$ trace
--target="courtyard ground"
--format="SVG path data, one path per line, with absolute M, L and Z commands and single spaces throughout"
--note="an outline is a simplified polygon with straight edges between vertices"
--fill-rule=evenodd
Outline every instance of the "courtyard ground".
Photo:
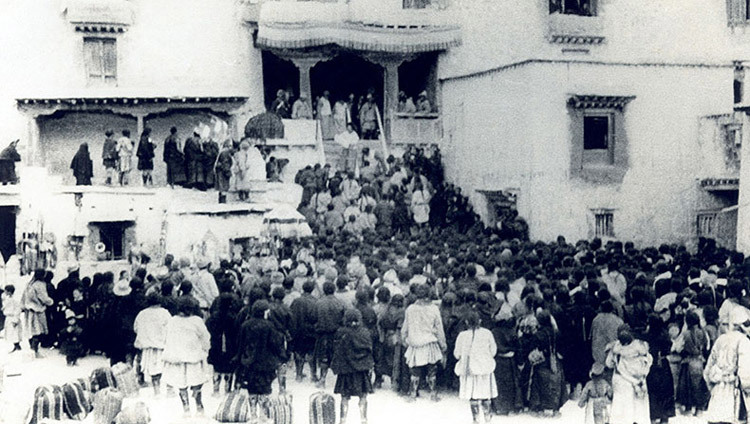
M 10 346 L 0 339 L 0 364 L 4 364 L 6 374 L 0 395 L 0 424 L 22 424 L 31 404 L 35 387 L 45 384 L 60 384 L 89 375 L 94 368 L 108 365 L 108 361 L 103 356 L 89 356 L 80 360 L 78 366 L 68 367 L 64 358 L 55 350 L 43 349 L 44 359 L 34 359 L 28 350 L 9 354 Z M 457 396 L 444 394 L 439 402 L 435 403 L 423 397 L 411 404 L 387 388 L 388 384 L 369 397 L 369 424 L 430 423 L 460 424 L 472 422 L 468 402 L 459 400 Z M 126 403 L 142 400 L 149 407 L 153 424 L 201 424 L 216 423 L 211 419 L 222 398 L 211 396 L 212 387 L 207 383 L 204 388 L 205 417 L 183 417 L 180 401 L 176 395 L 155 397 L 151 389 L 141 389 L 139 396 L 125 399 Z M 506 417 L 493 417 L 492 424 L 540 423 L 583 424 L 583 411 L 573 402 L 569 402 L 561 409 L 561 416 L 554 418 L 540 418 L 527 415 L 518 415 Z M 293 396 L 293 424 L 308 424 L 308 404 L 310 395 L 319 390 L 309 381 L 296 383 L 290 370 L 288 381 L 288 390 Z M 348 423 L 360 423 L 356 398 L 350 404 Z M 700 418 L 679 417 L 670 421 L 671 423 L 690 424 L 705 423 Z M 325 390 L 332 393 L 335 377 L 329 374 Z M 274 382 L 274 393 L 279 390 Z M 92 422 L 90 417 L 83 422 Z

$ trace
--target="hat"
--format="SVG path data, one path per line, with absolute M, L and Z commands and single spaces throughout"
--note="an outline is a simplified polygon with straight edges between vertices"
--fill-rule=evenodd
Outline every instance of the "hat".
M 272 284 L 277 284 L 279 285 L 283 283 L 284 279 L 284 274 L 278 271 L 273 271 L 270 276 L 270 280 Z
M 589 373 L 589 377 L 592 378 L 595 376 L 599 376 L 603 375 L 604 371 L 604 366 L 600 363 L 594 363 L 591 368 L 590 372 Z
M 69 274 L 70 273 L 71 273 L 79 270 L 80 268 L 78 264 L 72 264 L 74 265 L 70 265 L 67 270 Z
M 427 96 L 427 92 L 423 90 L 423 91 L 419 93 L 419 97 L 425 97 Z
M 730 325 L 737 326 L 742 326 L 750 320 L 747 311 L 744 307 L 734 307 L 731 311 L 729 315 L 729 321 Z
M 115 296 L 126 296 L 130 294 L 132 290 L 128 280 L 118 280 L 114 285 L 112 291 Z
M 344 316 L 344 321 L 345 325 L 349 325 L 352 323 L 356 322 L 360 323 L 362 320 L 362 316 L 359 310 L 351 308 L 350 308 L 345 311 Z
M 306 276 L 308 271 L 307 267 L 302 263 L 301 263 L 296 267 L 295 271 L 298 276 Z
M 196 259 L 196 265 L 198 269 L 203 269 L 208 267 L 210 263 L 207 258 L 203 257 Z
M 65 319 L 67 320 L 72 318 L 76 318 L 75 313 L 75 312 L 69 309 L 68 308 L 65 312 Z

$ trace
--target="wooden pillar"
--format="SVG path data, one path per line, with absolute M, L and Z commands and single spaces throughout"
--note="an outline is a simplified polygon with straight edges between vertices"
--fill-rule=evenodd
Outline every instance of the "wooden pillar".
M 384 106 L 385 110 L 384 125 L 386 140 L 391 141 L 391 126 L 396 118 L 398 104 L 399 82 L 398 69 L 402 61 L 400 60 L 389 60 L 384 63 Z
M 41 166 L 41 152 L 39 147 L 40 139 L 40 131 L 38 119 L 38 115 L 34 114 L 30 114 L 28 119 L 27 126 L 27 130 L 26 161 L 28 166 Z
M 300 92 L 299 95 L 303 93 L 307 95 L 309 99 L 312 99 L 312 92 L 311 87 L 310 72 L 311 68 L 317 64 L 322 58 L 295 58 L 291 60 L 298 67 L 299 73 L 299 88 Z
M 142 133 L 143 133 L 144 127 L 144 121 L 145 115 L 141 114 L 136 114 L 135 116 L 137 121 L 136 134 L 134 134 L 131 138 L 135 141 L 139 140 Z

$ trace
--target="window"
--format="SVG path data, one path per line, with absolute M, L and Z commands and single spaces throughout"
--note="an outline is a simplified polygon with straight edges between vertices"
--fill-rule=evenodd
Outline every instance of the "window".
M 594 16 L 594 0 L 550 0 L 550 13 L 558 13 L 585 16 Z
M 742 103 L 743 99 L 744 83 L 744 68 L 741 66 L 735 66 L 734 77 L 733 89 L 734 101 L 735 104 Z
M 607 111 L 592 111 L 586 110 L 583 116 L 583 147 L 584 163 L 610 165 L 614 164 L 614 113 Z
M 713 212 L 706 212 L 697 214 L 697 237 L 711 238 L 715 237 L 716 232 L 717 220 L 717 214 Z
M 111 84 L 116 82 L 117 72 L 117 56 L 116 39 L 112 38 L 84 38 L 84 56 L 86 67 L 87 77 L 90 82 L 99 83 Z
M 127 221 L 116 221 L 114 222 L 99 222 L 95 223 L 99 233 L 99 240 L 104 246 L 104 257 L 108 260 L 119 260 L 124 258 L 126 253 L 126 246 L 131 242 L 133 242 L 132 237 L 133 222 Z
M 613 216 L 613 210 L 599 210 L 594 210 L 595 224 L 595 237 L 614 237 Z

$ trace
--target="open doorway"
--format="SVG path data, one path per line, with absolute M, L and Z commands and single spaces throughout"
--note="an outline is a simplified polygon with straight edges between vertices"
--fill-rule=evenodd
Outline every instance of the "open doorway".
M 299 70 L 291 61 L 282 59 L 268 51 L 262 51 L 262 57 L 263 69 L 264 99 L 267 110 L 277 97 L 277 91 L 281 89 L 287 91 L 291 96 L 290 101 L 293 102 L 300 93 L 299 80 Z
M 372 92 L 380 110 L 383 111 L 384 72 L 382 67 L 350 53 L 342 53 L 328 61 L 320 62 L 311 69 L 310 74 L 313 99 L 317 99 L 325 91 L 330 91 L 330 101 L 332 106 L 338 100 L 347 101 L 350 94 L 354 94 L 358 102 L 360 98 L 364 98 L 368 92 Z
M 96 233 L 94 237 L 97 247 L 97 253 L 106 260 L 119 260 L 124 259 L 127 252 L 127 246 L 134 242 L 134 223 L 131 221 L 115 221 L 113 222 L 100 222 L 92 223 Z

